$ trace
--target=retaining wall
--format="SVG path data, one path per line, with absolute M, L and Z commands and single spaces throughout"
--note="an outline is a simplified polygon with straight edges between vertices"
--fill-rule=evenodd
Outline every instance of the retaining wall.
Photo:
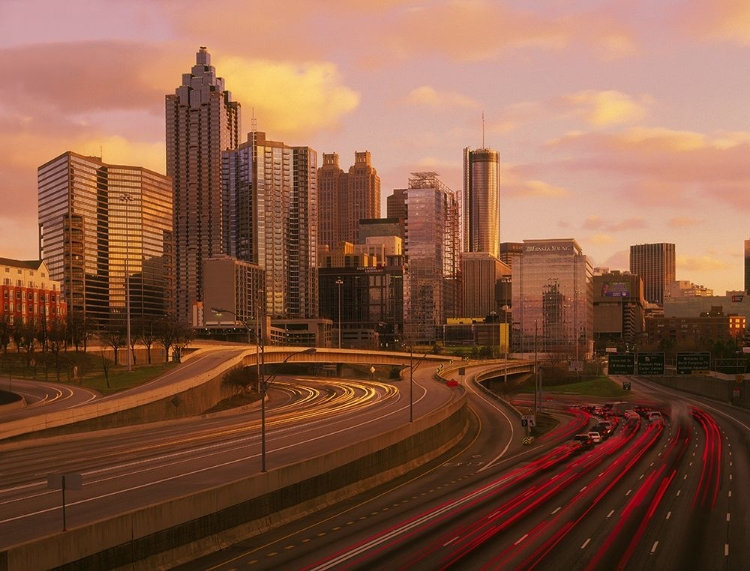
M 144 571 L 168 567 L 229 545 L 243 538 L 263 532 L 389 481 L 438 456 L 457 444 L 468 430 L 467 398 L 464 393 L 456 401 L 413 422 L 363 442 L 358 442 L 313 459 L 251 476 L 238 481 L 49 536 L 0 552 L 0 571 L 30 571 L 57 568 L 68 570 L 90 570 L 122 568 Z

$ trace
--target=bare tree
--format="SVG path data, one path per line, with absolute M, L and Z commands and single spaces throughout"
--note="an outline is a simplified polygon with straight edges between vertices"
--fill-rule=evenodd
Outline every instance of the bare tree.
M 146 347 L 148 364 L 152 364 L 151 349 L 152 347 L 157 340 L 158 336 L 158 328 L 153 319 L 141 319 L 136 323 L 136 327 L 141 342 Z
M 192 339 L 193 333 L 192 329 L 188 324 L 180 322 L 171 314 L 159 322 L 158 329 L 158 341 L 164 347 L 165 353 L 165 360 L 169 363 L 169 357 L 170 349 L 175 349 L 178 361 L 181 350 L 189 344 Z
M 60 381 L 60 373 L 61 369 L 60 352 L 65 347 L 67 334 L 66 325 L 63 321 L 56 317 L 49 322 L 47 337 L 49 351 L 53 354 L 57 380 Z
M 102 332 L 100 336 L 101 340 L 112 348 L 114 353 L 114 364 L 118 366 L 119 362 L 118 352 L 119 348 L 127 345 L 125 325 L 119 315 L 113 315 L 107 327 Z
M 7 354 L 7 350 L 11 340 L 11 334 L 12 326 L 10 322 L 10 317 L 7 313 L 0 316 L 0 346 L 2 346 L 4 354 Z

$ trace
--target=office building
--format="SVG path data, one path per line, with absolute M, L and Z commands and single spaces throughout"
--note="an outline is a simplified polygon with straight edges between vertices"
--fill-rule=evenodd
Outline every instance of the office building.
M 253 131 L 248 136 L 248 141 L 223 154 L 224 192 L 232 211 L 237 212 L 237 233 L 229 252 L 242 260 L 258 264 L 265 272 L 264 296 L 266 312 L 273 319 L 295 319 L 316 318 L 318 313 L 317 258 L 318 241 L 317 174 L 317 152 L 307 147 L 291 147 L 282 142 L 267 140 L 265 133 Z
M 744 289 L 746 293 L 750 293 L 750 240 L 745 240 L 744 243 Z
M 182 82 L 173 95 L 166 95 L 166 144 L 167 174 L 172 178 L 174 202 L 175 279 L 176 283 L 175 313 L 178 320 L 198 324 L 197 309 L 203 300 L 204 260 L 213 256 L 228 253 L 230 212 L 222 191 L 222 152 L 238 147 L 240 128 L 240 104 L 232 101 L 231 93 L 225 89 L 223 78 L 217 76 L 206 48 L 202 46 L 196 56 L 196 63 L 189 73 L 182 74 Z
M 591 344 L 593 328 L 593 284 L 592 265 L 574 239 L 554 239 L 550 240 L 525 240 L 521 257 L 513 263 L 513 335 L 517 350 L 527 353 L 536 351 L 561 354 L 568 358 L 582 359 L 591 353 L 593 348 Z
M 593 336 L 597 352 L 603 352 L 608 348 L 614 347 L 624 351 L 639 340 L 644 332 L 645 304 L 642 279 L 637 275 L 607 270 L 593 276 Z
M 463 162 L 463 252 L 487 252 L 496 258 L 500 258 L 500 179 L 499 152 L 485 148 L 474 150 L 465 147 Z
M 630 272 L 641 277 L 644 285 L 644 295 L 647 302 L 663 305 L 669 291 L 669 286 L 676 278 L 676 268 L 675 245 L 667 243 L 657 243 L 655 244 L 643 244 L 630 246 Z
M 0 258 L 0 294 L 2 301 L 0 308 L 0 320 L 4 328 L 18 324 L 32 324 L 39 330 L 49 330 L 55 327 L 66 329 L 67 305 L 60 291 L 60 283 L 50 278 L 48 269 L 44 261 L 40 260 L 23 261 L 5 258 Z
M 492 314 L 496 316 L 501 314 L 503 305 L 498 297 L 501 292 L 500 284 L 504 278 L 510 279 L 510 269 L 498 259 L 486 252 L 464 252 L 462 258 L 463 310 L 465 317 L 474 318 L 485 318 Z
M 406 200 L 405 196 L 407 192 L 407 189 L 394 189 L 392 194 L 386 198 L 386 208 L 387 210 L 386 215 L 388 219 L 395 219 L 399 220 L 403 223 L 405 223 L 407 213 L 406 212 Z
M 405 338 L 407 343 L 420 344 L 432 344 L 441 336 L 440 329 L 447 318 L 459 317 L 461 313 L 460 286 L 460 231 L 458 196 L 444 184 L 434 172 L 419 172 L 411 174 L 406 192 L 402 194 L 406 213 L 405 242 L 406 269 L 404 283 Z
M 339 167 L 339 157 L 337 153 L 323 153 L 323 163 L 318 171 L 319 243 L 331 247 L 337 246 L 342 242 L 356 243 L 360 220 L 380 217 L 380 179 L 375 168 L 371 165 L 371 156 L 369 151 L 355 152 L 355 162 L 346 173 Z
M 171 179 L 142 167 L 106 164 L 99 157 L 89 157 L 67 152 L 38 167 L 38 210 L 40 241 L 40 258 L 47 264 L 50 278 L 59 282 L 70 316 L 85 317 L 102 328 L 113 320 L 121 320 L 126 312 L 126 281 L 130 291 L 130 312 L 133 317 L 151 317 L 162 316 L 172 311 L 174 290 L 172 273 L 173 249 L 172 225 L 173 221 Z

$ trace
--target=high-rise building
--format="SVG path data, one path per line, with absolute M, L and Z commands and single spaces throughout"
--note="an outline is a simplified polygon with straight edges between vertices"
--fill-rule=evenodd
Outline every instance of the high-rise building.
M 745 292 L 750 293 L 750 240 L 745 240 L 744 243 L 744 288 Z
M 669 292 L 669 286 L 675 279 L 676 273 L 675 269 L 676 265 L 675 245 L 668 243 L 657 243 L 653 244 L 630 245 L 630 272 L 639 275 L 643 281 L 644 287 L 644 295 L 647 302 L 662 305 Z
M 458 197 L 438 177 L 434 172 L 411 173 L 407 190 L 405 194 L 406 228 L 405 255 L 407 259 L 404 288 L 405 336 L 409 342 L 418 344 L 433 343 L 439 336 L 439 329 L 447 318 L 460 317 L 461 307 L 459 282 L 460 244 Z
M 248 136 L 248 140 L 237 148 L 224 153 L 224 194 L 232 212 L 236 212 L 237 232 L 228 251 L 242 260 L 256 264 L 265 270 L 265 306 L 267 314 L 273 318 L 316 318 L 318 314 L 317 253 L 318 206 L 317 201 L 317 152 L 307 147 L 291 147 L 281 142 L 267 140 L 265 133 L 253 131 Z
M 387 218 L 394 218 L 399 220 L 403 223 L 406 218 L 406 200 L 405 195 L 408 189 L 394 189 L 392 194 L 386 198 Z
M 500 258 L 500 179 L 499 152 L 486 148 L 474 150 L 464 148 L 463 213 L 463 252 L 487 252 L 496 258 Z
M 340 168 L 338 153 L 323 154 L 323 163 L 318 172 L 319 220 L 319 243 L 333 248 L 344 242 L 356 243 L 360 220 L 380 217 L 380 179 L 375 168 L 371 165 L 371 156 L 369 151 L 355 152 L 355 162 L 346 173 Z
M 639 340 L 645 328 L 645 303 L 642 278 L 628 272 L 610 271 L 604 267 L 604 271 L 595 274 L 593 278 L 593 337 L 597 352 L 602 352 L 611 347 L 626 350 L 627 346 Z
M 494 313 L 499 315 L 503 312 L 499 297 L 501 291 L 500 284 L 503 278 L 510 278 L 510 269 L 502 262 L 487 252 L 465 252 L 462 256 L 463 307 L 464 317 L 485 318 Z
M 71 152 L 67 152 L 38 167 L 38 209 L 40 240 L 40 257 L 48 265 L 50 278 L 59 282 L 71 316 L 85 316 L 103 327 L 113 319 L 120 319 L 126 311 L 126 282 L 129 283 L 131 315 L 147 317 L 162 316 L 172 311 L 173 293 L 172 184 L 168 177 L 141 167 L 107 164 L 97 157 L 87 157 Z
M 565 353 L 570 357 L 583 358 L 590 353 L 593 330 L 593 278 L 592 265 L 574 239 L 554 239 L 550 240 L 525 240 L 523 253 L 519 259 L 513 261 L 513 313 L 514 337 L 517 349 L 527 353 L 536 350 L 543 352 Z
M 224 80 L 217 76 L 206 48 L 202 46 L 196 56 L 196 63 L 189 73 L 182 74 L 182 83 L 175 91 L 175 95 L 166 95 L 166 138 L 167 174 L 172 178 L 174 202 L 175 276 L 176 280 L 175 313 L 178 320 L 197 322 L 196 311 L 203 298 L 203 261 L 212 256 L 227 253 L 230 237 L 227 233 L 231 225 L 229 221 L 230 212 L 222 191 L 222 151 L 238 147 L 240 131 L 240 104 L 232 101 L 230 92 L 225 89 Z

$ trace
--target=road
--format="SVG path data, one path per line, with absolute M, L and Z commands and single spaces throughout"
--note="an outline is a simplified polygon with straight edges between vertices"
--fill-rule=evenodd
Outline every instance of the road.
M 15 378 L 11 379 L 7 377 L 0 379 L 0 386 L 24 398 L 26 406 L 4 410 L 0 407 L 0 422 L 7 422 L 32 416 L 44 414 L 83 405 L 102 397 L 97 391 L 81 387 L 75 387 L 65 384 L 40 381 L 33 381 Z
M 83 490 L 67 493 L 67 524 L 70 528 L 237 479 L 260 470 L 259 411 L 257 407 L 239 414 L 228 414 L 61 437 L 0 445 L 0 547 L 5 547 L 61 530 L 62 516 L 60 492 L 47 489 L 47 475 L 51 473 L 80 473 L 83 479 Z M 277 377 L 271 386 L 267 411 L 267 470 L 337 449 L 344 437 L 348 441 L 364 440 L 408 421 L 409 400 L 391 384 L 316 378 L 292 379 Z M 416 418 L 456 397 L 456 391 L 415 376 L 414 409 Z
M 661 402 L 666 421 L 650 423 L 641 418 L 619 424 L 613 436 L 590 450 L 574 451 L 570 446 L 570 436 L 592 422 L 580 411 L 569 411 L 568 420 L 531 449 L 518 446 L 512 416 L 474 390 L 470 397 L 478 434 L 451 458 L 445 458 L 418 477 L 402 479 L 372 493 L 187 565 L 183 569 L 506 569 L 746 569 L 750 554 L 747 525 L 750 431 L 748 413 L 665 390 L 642 380 L 633 379 L 634 397 L 645 402 Z M 561 416 L 566 406 L 563 401 L 546 401 Z

